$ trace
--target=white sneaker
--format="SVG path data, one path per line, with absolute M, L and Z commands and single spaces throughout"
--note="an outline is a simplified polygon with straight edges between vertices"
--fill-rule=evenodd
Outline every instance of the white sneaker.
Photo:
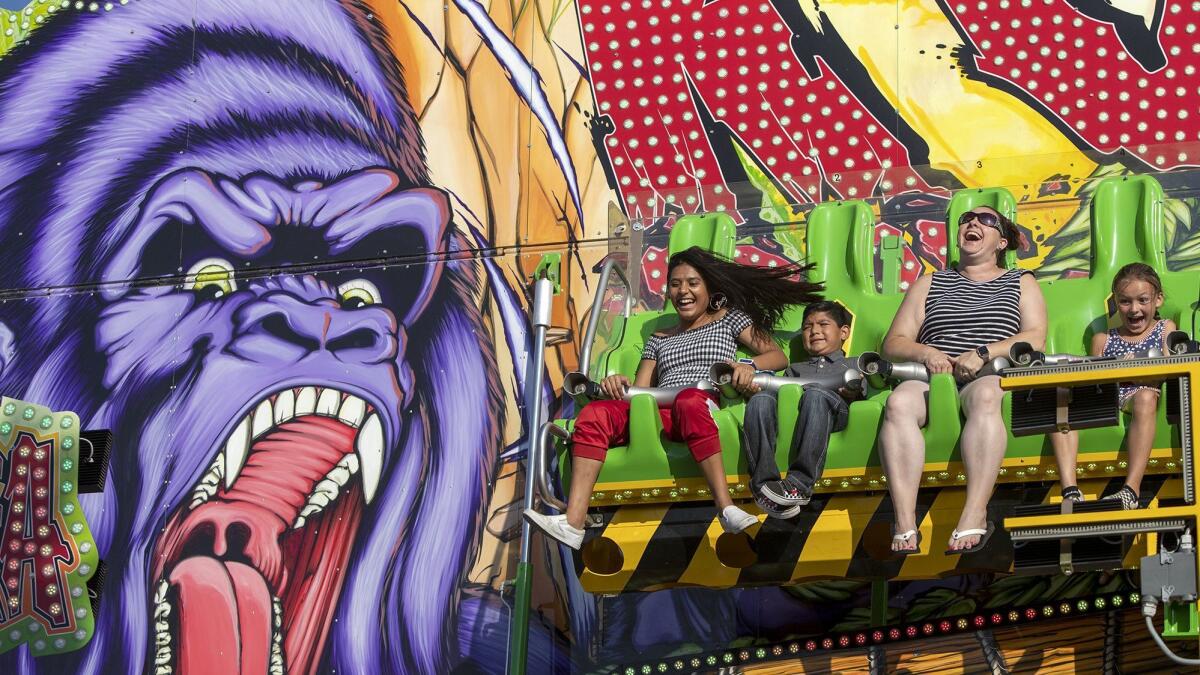
M 743 531 L 758 522 L 757 518 L 734 505 L 730 505 L 723 510 L 718 517 L 724 531 L 728 533 L 738 533 Z
M 584 535 L 584 531 L 569 525 L 565 514 L 548 516 L 531 509 L 526 509 L 523 513 L 526 520 L 532 525 L 548 536 L 576 550 L 580 549 Z

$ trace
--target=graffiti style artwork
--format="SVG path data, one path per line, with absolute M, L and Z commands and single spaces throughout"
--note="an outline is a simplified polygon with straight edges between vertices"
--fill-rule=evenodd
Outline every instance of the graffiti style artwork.
M 944 263 L 944 231 L 936 205 L 959 187 L 1005 186 L 1015 191 L 1025 210 L 1021 259 L 1044 275 L 1072 274 L 1087 266 L 1056 246 L 1079 241 L 1078 227 L 1055 237 L 1074 213 L 1086 218 L 1087 179 L 1132 172 L 1181 170 L 1200 166 L 1200 90 L 1194 85 L 1200 50 L 1194 6 L 1189 2 L 1114 3 L 1053 0 L 982 2 L 867 3 L 731 3 L 581 0 L 579 13 L 599 111 L 612 130 L 603 145 L 623 207 L 632 218 L 643 218 L 651 236 L 670 225 L 672 215 L 722 209 L 766 237 L 745 241 L 740 259 L 770 261 L 788 245 L 769 242 L 771 225 L 802 227 L 807 205 L 829 199 L 866 198 L 877 204 L 881 233 L 905 237 L 903 284 Z M 642 263 L 652 270 L 660 264 L 662 250 L 652 245 Z M 1188 234 L 1194 205 L 1174 205 Z M 1172 243 L 1173 252 L 1192 249 L 1191 235 Z M 657 293 L 662 281 L 646 274 L 647 287 Z
M 41 406 L 5 397 L 0 402 L 0 527 L 0 654 L 26 642 L 35 657 L 81 649 L 92 638 L 94 618 L 87 585 L 99 567 L 96 547 L 78 500 L 78 483 L 80 436 L 78 416 L 69 412 L 53 412 Z
M 1007 186 L 1021 203 L 1022 264 L 1046 276 L 1082 274 L 1088 267 L 1088 201 L 1096 178 L 1154 171 L 1166 189 L 1172 266 L 1200 265 L 1198 22 L 1192 0 L 1134 3 L 1085 0 L 868 2 L 647 0 L 537 0 L 527 3 L 364 0 L 2 0 L 0 8 L 0 246 L 0 393 L 77 413 L 80 422 L 118 436 L 106 493 L 78 497 L 109 571 L 93 637 L 76 651 L 30 640 L 0 657 L 0 672 L 493 672 L 502 668 L 508 582 L 518 541 L 524 366 L 528 358 L 523 286 L 534 261 L 520 246 L 562 250 L 566 292 L 555 308 L 546 386 L 577 364 L 581 318 L 595 290 L 595 262 L 626 247 L 645 287 L 656 292 L 665 270 L 664 235 L 681 214 L 723 210 L 742 228 L 738 260 L 766 265 L 802 259 L 804 215 L 816 202 L 866 198 L 879 213 L 878 233 L 904 240 L 902 284 L 945 263 L 945 205 L 958 187 Z M 585 669 L 686 643 L 706 648 L 817 630 L 830 621 L 858 622 L 862 587 L 675 592 L 600 599 L 582 594 L 561 551 L 540 551 L 531 656 L 549 667 Z M 964 600 L 958 588 L 924 598 L 931 618 Z M 66 579 L 92 564 L 79 540 Z
M 400 71 L 370 10 L 357 2 L 243 2 L 139 1 L 101 11 L 62 11 L 0 61 L 0 241 L 14 255 L 0 276 L 6 289 L 94 284 L 95 293 L 55 293 L 36 302 L 6 304 L 0 318 L 16 334 L 0 389 L 75 410 L 85 423 L 116 430 L 123 439 L 105 496 L 83 500 L 110 568 L 106 598 L 90 649 L 1 667 L 6 672 L 98 672 L 116 667 L 129 672 L 377 672 L 393 668 L 438 672 L 453 658 L 458 586 L 473 556 L 503 418 L 494 359 L 479 314 L 480 265 L 453 255 L 468 245 L 452 218 L 449 197 L 429 181 L 423 144 Z M 391 250 L 413 256 L 417 264 L 386 267 L 358 264 L 341 276 L 325 271 L 329 262 L 381 258 Z

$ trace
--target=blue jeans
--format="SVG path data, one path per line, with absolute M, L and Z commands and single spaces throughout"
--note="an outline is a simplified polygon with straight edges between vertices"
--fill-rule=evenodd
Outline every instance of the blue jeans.
M 788 482 L 805 494 L 811 495 L 813 487 L 823 470 L 831 433 L 845 429 L 848 422 L 848 403 L 834 391 L 810 386 L 801 397 L 798 416 L 789 454 L 792 458 L 787 473 Z M 775 455 L 778 432 L 777 398 L 775 393 L 763 391 L 753 395 L 747 403 L 743 424 L 742 449 L 747 458 L 751 476 L 751 487 L 755 494 L 759 494 L 763 483 L 781 478 Z

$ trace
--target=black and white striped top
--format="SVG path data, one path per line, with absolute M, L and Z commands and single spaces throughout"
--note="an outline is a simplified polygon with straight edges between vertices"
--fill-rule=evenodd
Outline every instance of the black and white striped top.
M 970 350 L 1009 338 L 1019 332 L 1021 323 L 1019 306 L 1021 295 L 1020 279 L 1028 270 L 1012 269 L 987 282 L 971 281 L 953 268 L 934 272 L 925 304 L 925 316 L 917 337 L 917 342 L 938 349 L 952 358 Z
M 653 335 L 647 340 L 641 359 L 656 361 L 657 377 L 656 387 L 669 387 L 691 385 L 700 380 L 707 380 L 710 367 L 715 363 L 735 359 L 739 336 L 753 322 L 748 315 L 738 309 L 728 309 L 722 317 L 708 324 L 672 335 Z

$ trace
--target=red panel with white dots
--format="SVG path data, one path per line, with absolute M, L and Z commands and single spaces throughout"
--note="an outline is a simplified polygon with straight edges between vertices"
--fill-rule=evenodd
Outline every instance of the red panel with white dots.
M 665 202 L 673 202 L 688 212 L 733 208 L 734 204 L 702 127 L 698 103 L 731 129 L 743 148 L 781 185 L 789 200 L 798 203 L 870 196 L 878 185 L 888 191 L 932 189 L 909 167 L 908 153 L 884 123 L 874 118 L 826 63 L 818 58 L 819 75 L 809 78 L 789 46 L 791 33 L 770 3 L 717 2 L 704 6 L 702 0 L 581 0 L 580 7 L 593 86 L 601 112 L 612 117 L 616 130 L 605 141 L 630 216 L 657 216 Z M 822 177 L 833 193 L 822 191 Z M 702 100 L 694 101 L 688 83 Z
M 874 85 L 861 79 L 860 64 L 827 61 L 825 46 L 806 43 L 811 35 L 794 36 L 784 17 L 794 21 L 795 8 L 768 1 L 696 0 L 578 0 L 588 66 L 599 111 L 611 118 L 614 131 L 603 139 L 627 216 L 655 221 L 647 224 L 655 236 L 670 228 L 670 214 L 725 210 L 742 222 L 731 188 L 741 174 L 722 175 L 722 166 L 741 165 L 730 149 L 728 139 L 783 192 L 770 198 L 800 205 L 829 200 L 885 196 L 885 208 L 895 196 L 919 192 L 942 201 L 950 191 L 927 183 L 915 169 L 890 114 L 878 119 L 855 93 Z M 961 34 L 966 48 L 955 51 L 964 75 L 1016 94 L 1014 105 L 1026 105 L 1044 115 L 1082 147 L 1105 153 L 1127 152 L 1160 172 L 1200 163 L 1200 0 L 1160 0 L 1139 5 L 1082 0 L 1078 10 L 1065 0 L 946 0 L 938 5 Z M 923 217 L 911 222 L 880 222 L 878 232 L 905 237 L 902 288 L 928 269 L 943 265 L 947 246 L 943 223 Z M 643 253 L 642 283 L 656 293 L 665 281 L 665 249 L 655 240 Z M 761 264 L 786 262 L 761 239 L 739 245 L 738 261 Z M 1014 184 L 1050 180 L 1051 176 L 1013 176 Z M 1112 160 L 1133 163 L 1129 156 Z
M 1193 0 L 1166 0 L 1158 31 L 1153 33 L 1153 14 L 1147 16 L 1146 41 L 1156 41 L 1166 59 L 1165 66 L 1150 71 L 1132 57 L 1111 23 L 1080 14 L 1064 0 L 978 0 L 951 3 L 953 13 L 980 55 L 975 62 L 981 72 L 1011 83 L 1044 108 L 1044 113 L 1061 121 L 1092 147 L 1108 154 L 1125 148 L 1158 171 L 1200 165 L 1195 143 L 1200 137 L 1200 3 Z M 1157 146 L 1176 144 L 1170 151 Z M 1153 9 L 1156 3 L 1146 3 L 1145 9 Z

